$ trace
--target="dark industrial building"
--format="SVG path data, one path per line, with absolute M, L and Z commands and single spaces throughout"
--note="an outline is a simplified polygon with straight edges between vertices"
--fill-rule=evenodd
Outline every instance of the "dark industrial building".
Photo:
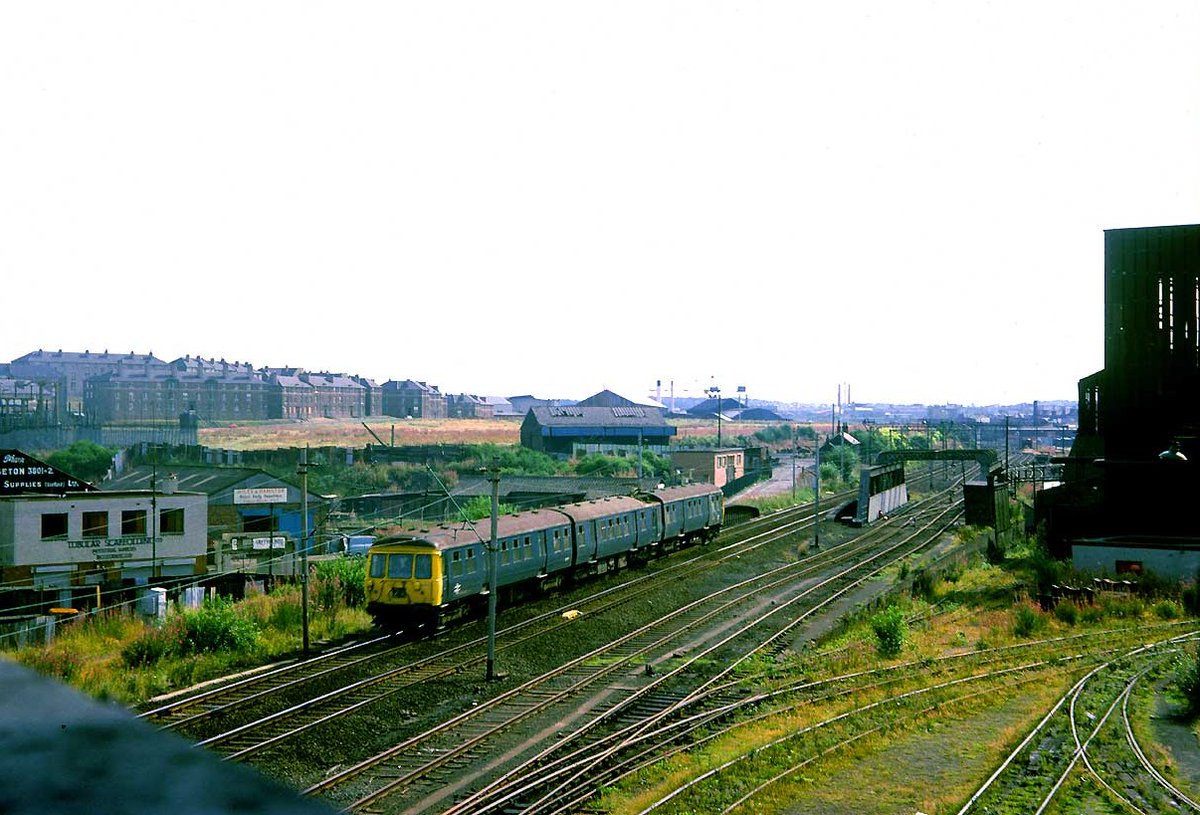
M 1105 290 L 1104 369 L 1079 381 L 1079 430 L 1070 454 L 1065 462 L 1063 487 L 1039 492 L 1036 516 L 1059 554 L 1066 555 L 1076 541 L 1126 541 L 1131 551 L 1144 550 L 1147 543 L 1170 548 L 1200 546 L 1195 524 L 1183 511 L 1200 491 L 1200 438 L 1197 427 L 1200 392 L 1200 224 L 1105 231 Z M 1115 559 L 1108 567 L 1137 572 L 1145 558 L 1132 556 Z
M 676 428 L 667 423 L 661 411 L 653 408 L 623 407 L 534 406 L 529 409 L 521 426 L 521 445 L 530 449 L 566 457 L 597 453 L 614 454 L 635 454 L 639 448 L 665 454 L 671 436 L 676 433 Z

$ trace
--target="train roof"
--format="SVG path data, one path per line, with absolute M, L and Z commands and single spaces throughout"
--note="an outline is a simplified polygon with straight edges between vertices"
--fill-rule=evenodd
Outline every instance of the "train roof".
M 491 536 L 490 517 L 473 522 L 442 523 L 426 529 L 401 531 L 375 542 L 381 544 L 411 542 L 429 544 L 440 550 L 475 543 L 489 543 Z M 497 538 L 505 538 L 548 528 L 570 525 L 571 519 L 553 507 L 499 516 L 497 520 Z
M 648 493 L 664 501 L 673 501 L 693 497 L 710 495 L 721 492 L 719 488 L 712 484 L 693 484 L 681 486 L 661 488 Z
M 624 512 L 630 512 L 646 508 L 648 504 L 632 497 L 620 496 L 614 496 L 587 501 L 563 505 L 555 508 L 560 512 L 564 513 L 577 522 Z

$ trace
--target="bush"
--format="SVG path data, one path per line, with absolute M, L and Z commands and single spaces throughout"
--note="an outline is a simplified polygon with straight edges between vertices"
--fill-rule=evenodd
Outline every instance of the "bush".
M 1024 638 L 1029 638 L 1046 626 L 1046 618 L 1030 606 L 1022 605 L 1017 608 L 1014 614 L 1013 632 L 1015 637 Z
M 1183 698 L 1186 706 L 1186 711 L 1190 716 L 1200 712 L 1200 656 L 1184 660 L 1176 670 L 1175 681 L 1176 687 Z
M 365 607 L 365 589 L 364 585 L 366 562 L 366 558 L 348 557 L 318 563 L 312 587 L 316 604 L 323 609 L 335 609 L 339 603 L 351 608 Z
M 1066 601 L 1060 601 L 1054 608 L 1054 615 L 1059 621 L 1072 626 L 1076 624 L 1078 617 L 1078 612 L 1076 607 L 1072 602 Z
M 466 520 L 475 520 L 490 519 L 491 513 L 491 495 L 480 495 L 473 497 L 460 506 L 460 511 Z M 498 516 L 514 513 L 519 510 L 516 506 L 502 502 L 498 502 L 497 510 Z
M 1195 586 L 1189 586 L 1184 588 L 1181 594 L 1181 601 L 1183 607 L 1189 615 L 1194 616 L 1200 615 L 1200 593 Z
M 143 667 L 153 665 L 171 653 L 173 644 L 171 632 L 164 628 L 156 628 L 152 627 L 146 629 L 142 634 L 125 645 L 122 649 L 121 654 L 124 664 L 130 667 Z
M 1179 604 L 1171 600 L 1162 600 L 1154 605 L 1153 610 L 1156 616 L 1163 620 L 1173 620 L 1182 616 L 1182 610 Z
M 877 653 L 881 656 L 887 658 L 898 656 L 901 652 L 907 636 L 907 626 L 902 612 L 898 606 L 892 606 L 877 614 L 871 620 L 871 625 L 877 640 Z
M 936 582 L 932 574 L 927 570 L 922 570 L 913 577 L 912 586 L 912 596 L 930 602 L 934 602 L 936 595 Z
M 254 623 L 238 614 L 232 601 L 220 598 L 206 601 L 201 608 L 195 611 L 184 611 L 172 623 L 176 638 L 175 645 L 177 652 L 183 655 L 223 651 L 250 651 L 258 641 L 259 629 Z

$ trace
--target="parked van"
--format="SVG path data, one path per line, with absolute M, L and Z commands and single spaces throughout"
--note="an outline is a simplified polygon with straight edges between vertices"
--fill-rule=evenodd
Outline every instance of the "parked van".
M 343 550 L 346 555 L 365 557 L 370 547 L 375 542 L 375 536 L 365 535 L 353 535 L 344 537 L 344 543 Z

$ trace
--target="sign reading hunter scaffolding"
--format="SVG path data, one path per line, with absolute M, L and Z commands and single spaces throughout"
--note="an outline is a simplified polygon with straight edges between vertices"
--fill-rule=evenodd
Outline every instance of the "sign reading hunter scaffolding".
M 287 488 L 246 488 L 244 489 L 234 489 L 233 494 L 234 504 L 278 504 L 287 503 Z
M 94 491 L 95 487 L 72 477 L 40 461 L 17 450 L 0 450 L 0 495 L 13 495 L 33 493 L 61 494 L 71 492 Z

